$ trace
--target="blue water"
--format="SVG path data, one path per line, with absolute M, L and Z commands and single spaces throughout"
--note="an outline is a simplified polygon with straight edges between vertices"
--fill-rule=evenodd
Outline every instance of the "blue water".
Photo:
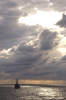
M 14 85 L 0 85 L 0 100 L 66 100 L 66 87 L 60 87 L 62 86 L 58 87 L 60 86 L 53 87 L 55 86 L 39 86 L 35 85 L 37 86 L 25 85 L 21 85 L 21 88 L 20 89 L 16 89 L 15 90 Z

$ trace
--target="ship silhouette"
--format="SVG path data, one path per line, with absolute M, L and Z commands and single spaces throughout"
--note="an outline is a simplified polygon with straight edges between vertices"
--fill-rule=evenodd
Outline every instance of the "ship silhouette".
M 16 79 L 15 89 L 19 89 L 20 87 L 20 85 L 18 83 L 18 79 Z

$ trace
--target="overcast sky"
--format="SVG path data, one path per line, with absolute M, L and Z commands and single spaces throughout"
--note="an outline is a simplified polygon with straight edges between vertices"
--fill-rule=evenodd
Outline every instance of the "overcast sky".
M 10 79 L 13 80 L 17 78 L 19 79 L 26 80 L 50 80 L 58 81 L 62 80 L 62 81 L 66 80 L 66 0 L 0 0 L 0 80 L 6 80 Z

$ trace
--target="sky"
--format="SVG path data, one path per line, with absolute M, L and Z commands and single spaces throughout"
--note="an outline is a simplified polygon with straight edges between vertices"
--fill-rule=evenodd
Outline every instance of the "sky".
M 66 84 L 66 0 L 0 0 L 0 84 L 13 83 L 15 79 L 19 79 L 21 84 L 22 83 L 27 84 L 31 83 L 42 84 Z

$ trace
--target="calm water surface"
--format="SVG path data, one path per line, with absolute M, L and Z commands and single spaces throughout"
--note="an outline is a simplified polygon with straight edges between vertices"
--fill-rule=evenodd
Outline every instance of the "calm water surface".
M 40 86 L 36 86 L 26 85 L 21 85 L 21 88 L 19 89 L 14 89 L 14 86 L 12 85 L 0 85 L 0 100 L 66 100 L 66 87 L 60 87 L 56 86 L 58 87 L 51 86 L 53 87 L 47 86 L 43 86 L 45 87 Z

